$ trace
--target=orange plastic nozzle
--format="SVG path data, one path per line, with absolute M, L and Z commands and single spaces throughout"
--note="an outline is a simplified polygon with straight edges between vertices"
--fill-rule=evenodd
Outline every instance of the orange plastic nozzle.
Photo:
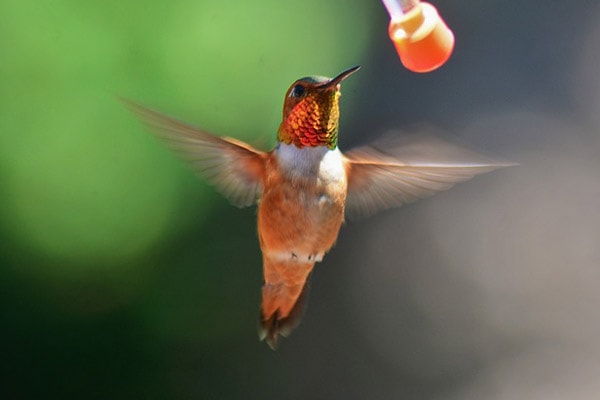
M 451 55 L 454 45 L 454 36 L 433 5 L 424 2 L 420 2 L 406 13 L 402 15 L 400 19 L 392 19 L 389 26 L 389 35 L 395 46 L 402 63 L 409 70 L 421 73 L 428 72 L 436 69 L 445 63 Z

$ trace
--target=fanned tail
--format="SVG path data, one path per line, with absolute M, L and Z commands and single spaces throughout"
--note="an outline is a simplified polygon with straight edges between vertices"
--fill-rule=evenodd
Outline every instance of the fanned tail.
M 286 337 L 300 324 L 307 302 L 309 287 L 308 277 L 315 263 L 303 263 L 293 260 L 282 262 L 274 262 L 264 259 L 265 282 L 262 289 L 262 300 L 259 321 L 259 339 L 265 341 L 273 351 L 277 348 L 279 336 Z
M 268 317 L 266 317 L 261 308 L 261 314 L 259 320 L 259 339 L 265 341 L 271 349 L 275 350 L 278 345 L 278 340 L 279 336 L 288 337 L 291 332 L 299 325 L 304 314 L 308 300 L 310 288 L 310 283 L 307 280 L 289 314 L 285 317 L 280 317 L 279 309 Z M 263 299 L 265 296 L 265 289 L 263 286 Z M 267 293 L 267 297 L 271 296 Z

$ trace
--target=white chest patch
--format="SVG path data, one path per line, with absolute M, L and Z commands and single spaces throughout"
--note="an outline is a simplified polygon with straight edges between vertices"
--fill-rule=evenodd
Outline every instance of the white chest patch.
M 299 148 L 292 144 L 288 145 L 281 143 L 276 151 L 279 163 L 283 171 L 290 176 L 317 176 L 320 181 L 325 184 L 334 182 L 338 182 L 346 178 L 343 157 L 338 148 L 331 150 L 324 146 Z

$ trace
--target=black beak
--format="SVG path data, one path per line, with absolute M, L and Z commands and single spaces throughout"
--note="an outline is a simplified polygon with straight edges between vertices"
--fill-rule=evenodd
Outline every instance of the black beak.
M 361 67 L 358 65 L 353 67 L 352 67 L 345 70 L 329 81 L 319 86 L 319 88 L 324 88 L 326 89 L 331 88 L 335 88 L 337 84 L 338 84 L 343 80 L 357 71 Z

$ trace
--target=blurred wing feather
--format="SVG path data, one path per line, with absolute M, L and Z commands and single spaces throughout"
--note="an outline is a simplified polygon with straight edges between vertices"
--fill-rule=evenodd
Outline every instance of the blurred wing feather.
M 212 184 L 235 205 L 242 207 L 254 204 L 262 192 L 262 181 L 264 164 L 267 154 L 257 150 L 242 142 L 231 138 L 214 136 L 199 129 L 161 113 L 128 100 L 122 99 L 125 105 L 141 119 L 161 139 L 171 148 L 177 152 L 186 160 L 191 163 L 195 170 Z
M 394 159 L 372 148 L 366 147 L 349 152 L 346 156 L 347 165 L 349 176 L 346 212 L 350 218 L 370 215 L 380 210 L 397 207 L 431 195 L 439 191 L 447 190 L 457 183 L 468 180 L 477 175 L 491 171 L 510 164 L 480 163 L 436 163 L 418 162 L 404 163 Z

